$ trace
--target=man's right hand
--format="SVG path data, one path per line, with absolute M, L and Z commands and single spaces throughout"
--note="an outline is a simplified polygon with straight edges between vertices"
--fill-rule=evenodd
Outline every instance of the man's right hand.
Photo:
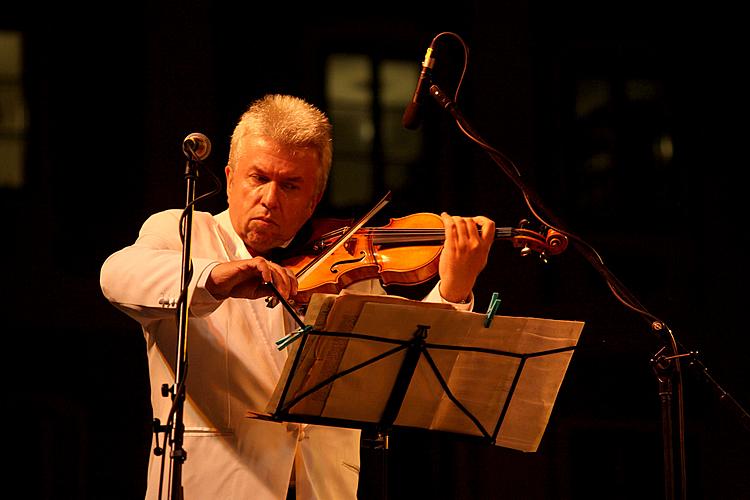
M 255 299 L 271 295 L 273 291 L 263 284 L 270 281 L 284 298 L 293 297 L 297 292 L 297 280 L 292 271 L 286 268 L 260 257 L 255 257 L 251 259 L 234 261 L 217 264 L 211 271 L 206 283 L 206 288 L 216 299 L 221 300 L 231 297 L 240 298 Z

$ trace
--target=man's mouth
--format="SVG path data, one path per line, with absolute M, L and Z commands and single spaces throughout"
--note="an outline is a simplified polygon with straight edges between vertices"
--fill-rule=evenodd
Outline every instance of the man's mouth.
M 261 218 L 255 218 L 250 222 L 253 222 L 263 227 L 274 226 L 278 226 L 278 225 L 273 219 L 269 218 L 259 217 Z

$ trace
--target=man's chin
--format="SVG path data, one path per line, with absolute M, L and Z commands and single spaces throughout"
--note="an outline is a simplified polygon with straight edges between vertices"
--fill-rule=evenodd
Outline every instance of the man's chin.
M 248 250 L 253 256 L 262 256 L 267 254 L 273 249 L 280 245 L 274 241 L 253 239 L 255 240 L 247 241 L 245 243 Z

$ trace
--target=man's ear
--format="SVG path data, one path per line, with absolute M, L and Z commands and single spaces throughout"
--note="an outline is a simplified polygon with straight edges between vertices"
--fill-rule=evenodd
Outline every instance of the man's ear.
M 226 185 L 227 197 L 229 197 L 229 192 L 230 192 L 233 180 L 233 171 L 229 165 L 225 166 L 225 167 Z

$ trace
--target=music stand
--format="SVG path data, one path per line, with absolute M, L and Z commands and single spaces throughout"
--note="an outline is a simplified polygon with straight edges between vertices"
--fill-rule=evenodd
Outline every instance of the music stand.
M 419 302 L 390 296 L 349 294 L 335 295 L 316 294 L 311 301 L 307 318 L 309 326 L 297 334 L 283 373 L 265 414 L 248 411 L 248 416 L 274 420 L 353 428 L 383 433 L 394 427 L 417 428 L 476 436 L 492 444 L 529 452 L 536 451 L 547 423 L 564 375 L 583 326 L 583 322 L 495 316 L 487 326 L 486 315 L 455 310 L 448 305 Z

